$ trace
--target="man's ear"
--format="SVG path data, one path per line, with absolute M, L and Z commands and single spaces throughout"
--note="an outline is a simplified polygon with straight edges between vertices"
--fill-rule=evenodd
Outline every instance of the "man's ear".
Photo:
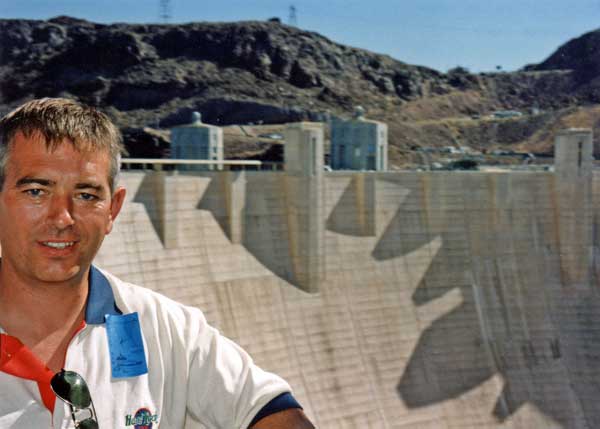
M 110 218 L 107 224 L 106 231 L 105 233 L 108 234 L 112 231 L 113 224 L 118 215 L 119 214 L 125 200 L 126 193 L 126 189 L 123 187 L 118 187 L 113 194 L 111 200 L 110 214 Z

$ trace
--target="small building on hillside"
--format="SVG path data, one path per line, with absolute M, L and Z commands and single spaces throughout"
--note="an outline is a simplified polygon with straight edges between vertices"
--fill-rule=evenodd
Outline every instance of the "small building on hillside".
M 495 118 L 503 119 L 510 118 L 515 118 L 523 116 L 523 113 L 519 111 L 513 110 L 501 110 L 493 112 L 492 116 Z
M 220 127 L 210 125 L 202 123 L 200 113 L 193 111 L 191 123 L 172 128 L 171 133 L 171 159 L 208 160 L 223 161 L 223 133 Z M 178 165 L 177 170 L 211 170 L 216 169 L 215 165 Z
M 386 171 L 388 160 L 388 134 L 387 123 L 364 119 L 364 110 L 359 107 L 356 111 L 354 118 L 349 120 L 334 118 L 331 121 L 330 167 L 334 170 L 361 170 Z

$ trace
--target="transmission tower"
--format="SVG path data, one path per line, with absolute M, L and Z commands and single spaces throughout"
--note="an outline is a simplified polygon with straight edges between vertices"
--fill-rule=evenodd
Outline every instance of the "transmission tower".
M 166 23 L 170 22 L 171 16 L 171 4 L 170 0 L 158 0 L 160 1 L 159 6 L 159 16 L 160 20 L 164 23 Z
M 289 13 L 288 24 L 291 26 L 297 26 L 297 19 L 296 8 L 294 5 L 290 5 L 289 9 Z

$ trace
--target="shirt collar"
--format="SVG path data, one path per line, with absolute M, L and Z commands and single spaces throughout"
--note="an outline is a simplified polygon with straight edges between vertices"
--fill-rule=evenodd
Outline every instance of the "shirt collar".
M 86 324 L 104 324 L 106 314 L 115 315 L 123 314 L 116 304 L 112 288 L 107 278 L 95 267 L 91 265 L 88 278 L 89 288 L 85 317 Z

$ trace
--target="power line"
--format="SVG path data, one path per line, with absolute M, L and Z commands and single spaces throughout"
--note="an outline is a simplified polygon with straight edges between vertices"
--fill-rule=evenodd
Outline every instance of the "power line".
M 288 24 L 291 26 L 297 26 L 297 11 L 295 6 L 294 5 L 290 5 L 289 9 L 289 13 Z
M 170 0 L 160 0 L 159 7 L 159 18 L 163 23 L 167 23 L 170 22 L 171 18 L 171 4 Z

